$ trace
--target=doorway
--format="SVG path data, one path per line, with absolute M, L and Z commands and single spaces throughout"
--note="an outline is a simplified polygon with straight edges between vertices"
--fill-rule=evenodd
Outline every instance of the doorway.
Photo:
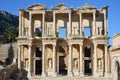
M 65 56 L 59 56 L 59 74 L 62 75 L 67 75 L 67 68 L 65 62 Z
M 120 80 L 120 65 L 118 61 L 116 62 L 116 66 L 117 76 L 118 78 L 116 79 Z
M 36 47 L 36 51 L 35 56 L 37 59 L 35 61 L 35 74 L 37 75 L 41 75 L 42 71 L 42 54 L 41 47 Z
M 42 60 L 36 60 L 35 71 L 36 76 L 37 75 L 41 75 L 42 71 Z
M 91 75 L 92 73 L 92 63 L 91 52 L 91 48 L 89 47 L 85 47 L 84 50 L 84 74 L 87 75 Z
M 85 75 L 91 75 L 91 60 L 86 60 L 85 59 L 84 64 L 85 70 L 84 68 Z

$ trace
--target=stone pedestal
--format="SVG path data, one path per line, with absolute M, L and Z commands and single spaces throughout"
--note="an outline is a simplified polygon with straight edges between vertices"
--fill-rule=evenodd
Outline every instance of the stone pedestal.
M 73 76 L 73 72 L 71 71 L 70 71 L 67 73 L 69 74 L 67 75 L 72 77 Z
M 42 77 L 46 77 L 46 73 L 44 72 L 42 72 Z

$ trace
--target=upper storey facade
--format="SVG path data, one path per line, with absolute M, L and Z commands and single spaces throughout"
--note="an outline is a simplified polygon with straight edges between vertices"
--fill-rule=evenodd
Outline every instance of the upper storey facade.
M 80 7 L 76 10 L 75 9 L 66 7 L 64 4 L 60 4 L 54 7 L 53 6 L 51 10 L 47 10 L 47 8 L 43 5 L 39 4 L 36 4 L 29 6 L 27 10 L 26 11 L 23 9 L 19 9 L 19 37 L 29 37 L 34 38 L 40 36 L 38 37 L 50 38 L 54 38 L 59 37 L 61 32 L 60 33 L 60 28 L 65 28 L 66 30 L 66 36 L 67 38 L 76 37 L 84 37 L 85 35 L 85 29 L 88 28 L 89 28 L 90 34 L 89 36 L 91 37 L 94 36 L 107 36 L 108 34 L 108 6 L 103 7 L 99 10 L 95 7 L 88 4 L 86 4 Z

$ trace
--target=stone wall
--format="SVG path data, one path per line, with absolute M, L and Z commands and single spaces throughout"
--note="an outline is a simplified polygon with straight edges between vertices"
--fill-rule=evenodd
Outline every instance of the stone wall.
M 13 60 L 17 58 L 17 43 L 12 43 L 10 44 L 0 44 L 0 65 L 7 64 L 10 64 L 14 61 Z M 9 63 L 9 61 L 10 61 L 10 62 Z M 7 62 L 8 63 L 6 63 L 6 62 Z
M 17 65 L 17 43 L 11 43 L 7 44 L 0 44 L 0 80 L 11 80 L 9 79 L 15 77 L 15 72 L 16 74 L 18 70 Z
M 113 37 L 112 42 L 113 42 L 113 46 L 116 46 L 120 44 L 120 40 L 119 42 L 120 38 L 120 33 L 118 34 L 117 34 Z

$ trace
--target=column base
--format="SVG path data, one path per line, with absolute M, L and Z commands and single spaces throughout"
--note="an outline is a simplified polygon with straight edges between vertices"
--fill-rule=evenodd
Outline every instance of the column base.
M 42 77 L 46 77 L 46 73 L 44 72 L 42 72 Z
M 69 73 L 68 71 L 68 76 L 73 76 L 73 72 L 71 70 Z
M 95 78 L 99 77 L 99 74 L 96 72 L 94 72 L 93 75 Z
M 83 72 L 80 72 L 80 77 L 84 77 L 84 76 Z
M 111 73 L 107 72 L 105 72 L 105 76 L 106 80 L 112 79 L 113 77 L 113 75 Z
M 30 78 L 31 77 L 31 73 L 28 73 L 27 77 Z
M 52 76 L 55 77 L 57 77 L 57 73 L 55 71 Z

